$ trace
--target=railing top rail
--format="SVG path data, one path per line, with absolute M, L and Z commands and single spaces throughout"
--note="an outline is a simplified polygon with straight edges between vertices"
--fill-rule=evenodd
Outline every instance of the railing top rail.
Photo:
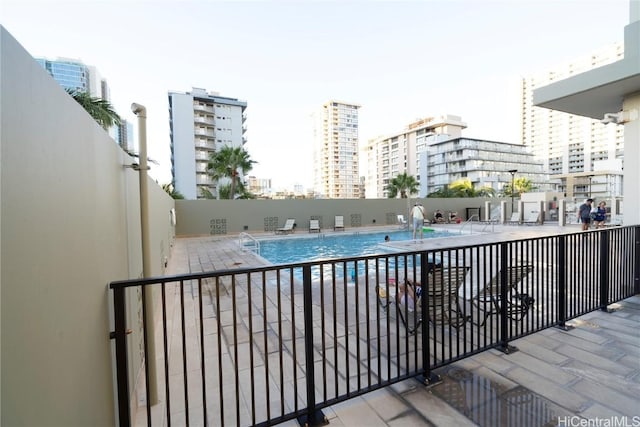
M 506 239 L 501 241 L 480 243 L 464 245 L 456 245 L 427 249 L 402 251 L 391 253 L 386 253 L 338 258 L 332 258 L 320 259 L 312 261 L 282 264 L 274 264 L 258 267 L 226 269 L 196 273 L 186 273 L 175 275 L 153 277 L 137 279 L 126 279 L 114 281 L 109 284 L 110 289 L 175 282 L 219 277 L 237 273 L 249 274 L 280 269 L 299 268 L 321 264 L 340 262 L 351 262 L 379 258 L 389 258 L 405 256 L 415 254 L 424 254 L 428 257 L 433 254 L 449 251 L 458 251 L 480 246 L 494 246 L 506 243 L 514 244 L 527 241 L 536 241 L 564 236 L 577 235 L 585 233 L 601 233 L 630 228 L 636 228 L 640 225 L 625 226 L 586 231 L 572 231 L 535 237 L 530 237 L 518 239 Z

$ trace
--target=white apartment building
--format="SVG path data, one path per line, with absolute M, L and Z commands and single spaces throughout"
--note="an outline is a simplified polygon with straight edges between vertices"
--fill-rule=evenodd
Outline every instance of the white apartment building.
M 536 159 L 541 160 L 545 171 L 552 175 L 568 176 L 575 174 L 583 175 L 596 169 L 596 163 L 606 160 L 622 159 L 624 150 L 623 126 L 612 124 L 606 125 L 595 119 L 570 114 L 560 111 L 533 106 L 533 91 L 538 88 L 620 60 L 624 57 L 624 45 L 619 43 L 597 51 L 590 55 L 557 67 L 553 70 L 534 76 L 522 79 L 522 113 L 521 117 L 522 143 L 530 147 Z
M 250 192 L 258 197 L 265 197 L 270 195 L 272 191 L 272 180 L 267 178 L 258 178 L 254 176 L 248 176 L 246 181 L 249 192 Z
M 234 98 L 223 97 L 215 92 L 208 92 L 204 89 L 194 88 L 190 93 L 169 92 L 169 99 L 171 142 L 172 177 L 175 189 L 184 195 L 185 199 L 203 198 L 203 192 L 209 192 L 216 198 L 218 185 L 207 173 L 207 166 L 211 154 L 224 146 L 241 147 L 246 143 L 245 111 L 247 103 Z
M 436 141 L 429 144 L 426 150 L 422 153 L 421 174 L 423 178 L 421 182 L 421 197 L 443 188 L 453 182 L 460 179 L 469 179 L 476 189 L 487 187 L 493 188 L 497 192 L 501 192 L 506 184 L 510 184 L 512 179 L 524 177 L 530 180 L 537 191 L 551 190 L 547 187 L 547 175 L 543 170 L 541 162 L 536 162 L 525 146 L 518 144 L 467 138 L 455 138 L 442 141 Z
M 359 105 L 331 100 L 323 105 L 321 109 L 312 115 L 313 125 L 313 168 L 314 190 L 320 197 L 327 198 L 343 199 L 360 198 L 360 191 L 358 153 L 359 140 L 358 133 L 358 113 Z
M 466 125 L 459 116 L 449 115 L 441 116 L 423 118 L 408 125 L 403 131 L 386 136 L 381 136 L 370 140 L 362 148 L 360 154 L 360 165 L 364 178 L 365 193 L 367 198 L 386 198 L 388 194 L 386 188 L 390 180 L 399 174 L 405 172 L 415 177 L 421 185 L 421 163 L 420 154 L 426 151 L 429 143 L 459 137 Z
M 67 58 L 57 58 L 53 60 L 38 57 L 34 58 L 64 89 L 71 89 L 82 92 L 86 92 L 95 97 L 110 101 L 110 90 L 106 80 L 102 78 L 96 67 L 87 65 L 79 60 Z

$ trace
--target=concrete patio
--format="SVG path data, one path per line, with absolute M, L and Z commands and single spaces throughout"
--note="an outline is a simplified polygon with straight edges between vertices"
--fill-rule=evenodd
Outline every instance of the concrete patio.
M 637 327 L 640 317 L 640 296 L 635 296 L 610 307 L 616 310 L 610 313 L 599 311 L 590 313 L 570 322 L 575 328 L 567 331 L 551 328 L 512 342 L 520 351 L 507 355 L 495 350 L 486 351 L 437 371 L 443 381 L 429 388 L 414 380 L 407 380 L 322 410 L 332 425 L 356 426 L 415 425 L 447 426 L 452 425 L 511 426 L 582 425 L 580 420 L 609 420 L 627 425 L 640 421 L 639 399 L 640 393 L 640 332 Z M 176 239 L 167 270 L 168 274 L 195 273 L 214 270 L 262 266 L 264 261 L 250 252 L 240 251 L 236 237 L 207 236 Z M 489 242 L 577 231 L 577 226 L 559 227 L 555 225 L 533 226 L 504 226 L 496 225 L 492 233 L 446 239 L 448 244 Z M 137 424 L 143 425 L 146 421 L 143 406 L 137 417 Z M 397 242 L 399 247 L 415 250 L 415 243 Z M 434 248 L 444 243 L 424 241 L 420 246 Z M 283 424 L 293 426 L 298 422 L 291 421 Z M 200 424 L 200 420 L 191 421 Z

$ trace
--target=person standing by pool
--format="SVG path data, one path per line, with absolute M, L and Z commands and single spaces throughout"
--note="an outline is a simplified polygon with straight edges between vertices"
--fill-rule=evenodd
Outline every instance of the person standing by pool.
M 579 207 L 578 216 L 578 220 L 582 222 L 582 230 L 585 231 L 590 228 L 591 217 L 590 217 L 592 202 L 593 204 L 593 199 L 589 198 Z
M 413 228 L 413 238 L 415 241 L 417 232 L 419 230 L 420 239 L 423 240 L 423 228 L 425 215 L 424 210 L 420 202 L 416 202 L 410 214 L 412 220 Z
M 602 201 L 598 204 L 594 217 L 594 222 L 595 228 L 604 228 L 605 226 L 606 214 L 606 202 Z

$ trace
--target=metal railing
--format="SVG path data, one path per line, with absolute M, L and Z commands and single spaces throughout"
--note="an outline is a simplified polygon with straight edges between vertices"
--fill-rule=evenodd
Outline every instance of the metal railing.
M 469 232 L 472 233 L 473 223 L 473 222 L 477 222 L 481 219 L 480 218 L 478 214 L 473 214 L 464 222 L 460 228 L 459 233 L 462 234 L 466 226 L 469 225 Z M 475 217 L 476 221 L 473 221 Z
M 271 425 L 297 418 L 301 423 L 316 424 L 323 421 L 323 408 L 409 378 L 418 378 L 427 383 L 437 378 L 433 370 L 495 347 L 507 353 L 516 351 L 511 341 L 553 326 L 566 327 L 566 321 L 594 310 L 606 310 L 609 304 L 639 293 L 640 227 L 621 227 L 580 233 L 460 247 L 184 275 L 113 282 L 115 331 L 119 422 L 122 427 L 141 419 L 148 425 L 196 424 L 213 425 Z M 154 374 L 145 363 L 142 369 L 144 380 L 131 392 L 134 376 L 128 366 L 141 347 L 144 361 L 149 350 L 147 324 L 140 328 L 144 345 L 130 349 L 127 331 L 137 319 L 126 319 L 147 291 L 155 294 L 159 319 L 155 329 L 162 335 L 155 355 L 161 370 Z M 153 407 L 146 391 L 153 378 L 157 381 L 159 408 Z M 421 283 L 422 295 L 416 302 L 407 281 Z
M 260 253 L 260 242 L 254 237 L 248 233 L 244 232 L 239 233 L 238 243 L 243 251 L 251 251 L 259 255 Z

